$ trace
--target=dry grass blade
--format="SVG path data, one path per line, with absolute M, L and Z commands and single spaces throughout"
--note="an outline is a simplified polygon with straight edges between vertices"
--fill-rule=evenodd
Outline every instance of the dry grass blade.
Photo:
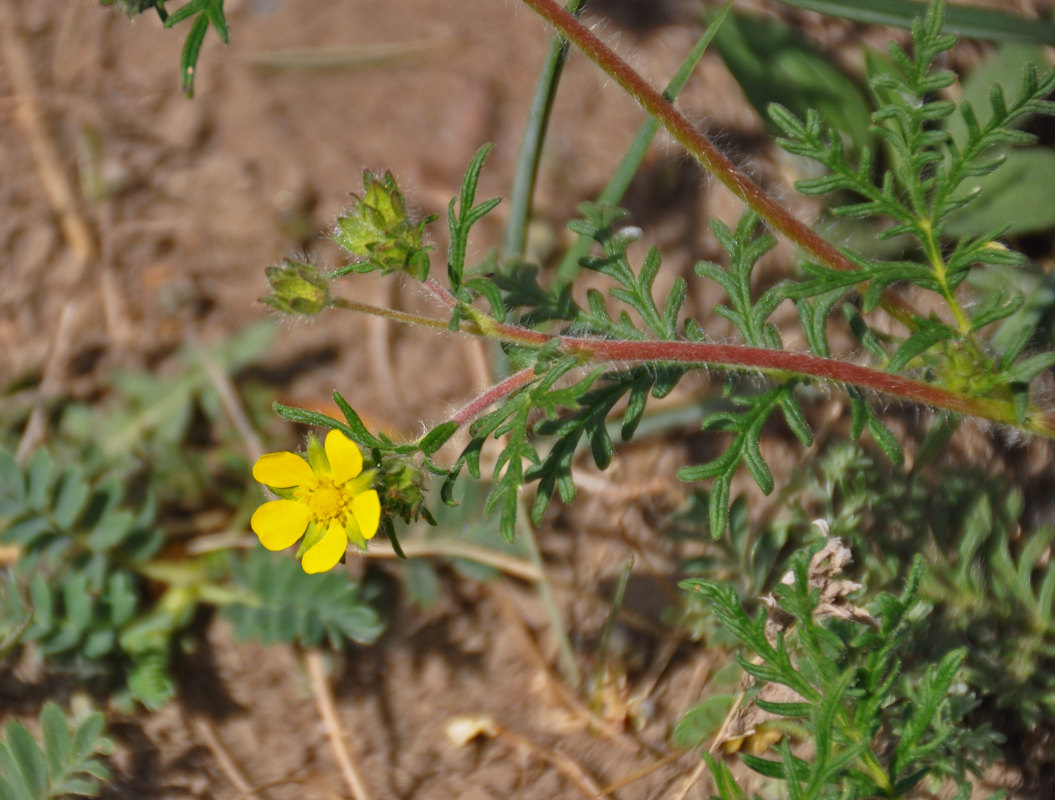
M 11 0 L 5 0 L 0 7 L 0 47 L 16 99 L 16 118 L 23 130 L 50 204 L 59 220 L 63 235 L 75 256 L 77 269 L 70 283 L 79 282 L 86 265 L 96 260 L 98 252 L 94 231 L 80 208 L 78 195 L 63 167 L 59 149 L 52 136 L 46 120 L 29 52 L 16 25 L 17 13 Z
M 260 53 L 250 56 L 247 61 L 254 67 L 272 72 L 345 71 L 375 69 L 394 65 L 411 63 L 425 56 L 430 55 L 449 45 L 448 41 L 441 39 L 427 39 L 393 43 L 280 50 Z
M 349 750 L 345 733 L 338 716 L 332 690 L 327 676 L 321 651 L 315 649 L 305 652 L 305 660 L 308 670 L 311 687 L 335 756 L 337 760 L 343 777 L 355 800 L 370 800 L 370 796 Z

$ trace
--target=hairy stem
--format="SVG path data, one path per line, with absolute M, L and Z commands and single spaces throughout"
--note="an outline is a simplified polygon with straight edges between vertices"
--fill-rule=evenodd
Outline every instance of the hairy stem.
M 451 417 L 451 420 L 462 426 L 474 420 L 495 403 L 531 382 L 535 374 L 533 367 L 527 367 L 515 373 L 476 397 Z
M 660 93 L 577 19 L 551 0 L 522 0 L 572 42 L 621 86 L 643 109 L 660 122 L 683 147 L 700 162 L 702 166 L 754 210 L 776 230 L 785 235 L 822 264 L 840 270 L 855 270 L 855 265 L 829 242 L 793 216 L 746 175 Z
M 494 321 L 484 330 L 474 321 L 462 320 L 459 326 L 461 332 L 503 342 L 540 348 L 556 339 L 561 351 L 579 356 L 584 362 L 634 363 L 639 362 L 671 362 L 705 367 L 709 365 L 755 369 L 778 376 L 792 374 L 811 377 L 829 383 L 850 384 L 903 400 L 980 418 L 1019 429 L 1030 434 L 1055 440 L 1055 412 L 1032 410 L 1020 421 L 1012 403 L 998 399 L 970 396 L 895 374 L 848 362 L 801 353 L 748 346 L 689 341 L 623 340 L 557 336 Z M 448 323 L 442 320 L 382 308 L 337 298 L 330 304 L 403 322 L 448 330 Z M 522 370 L 481 395 L 457 413 L 477 414 L 483 409 L 477 403 L 492 403 L 512 393 L 530 381 L 531 376 Z M 450 295 L 437 284 L 431 290 L 446 298 Z
M 668 100 L 576 18 L 565 11 L 552 0 L 522 0 L 559 31 L 612 78 L 648 113 L 654 118 L 710 173 L 755 211 L 775 230 L 788 238 L 819 263 L 830 268 L 843 271 L 857 270 L 856 265 L 831 243 L 796 218 L 782 205 L 769 195 L 731 161 Z M 908 304 L 893 295 L 884 297 L 884 309 L 902 323 L 914 329 L 912 310 Z

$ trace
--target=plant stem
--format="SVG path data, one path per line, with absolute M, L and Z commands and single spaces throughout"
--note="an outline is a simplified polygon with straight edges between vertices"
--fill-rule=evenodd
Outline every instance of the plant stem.
M 558 34 L 551 42 L 547 57 L 537 83 L 529 114 L 519 155 L 510 202 L 510 218 L 506 233 L 505 258 L 514 260 L 523 258 L 535 187 L 543 145 L 557 88 L 569 48 L 568 41 Z M 577 16 L 585 6 L 585 0 L 570 0 L 566 7 L 568 13 Z
M 971 324 L 948 282 L 947 275 L 947 266 L 941 252 L 940 244 L 935 236 L 932 222 L 928 217 L 918 216 L 917 221 L 923 246 L 941 293 L 954 317 L 960 335 L 966 337 L 971 333 L 972 328 Z
M 659 127 L 659 122 L 650 115 L 641 126 L 609 182 L 595 201 L 600 204 L 616 205 L 620 202 L 642 162 Z M 732 5 L 730 0 L 709 23 L 707 29 L 687 56 L 663 92 L 663 97 L 672 102 L 684 87 L 703 54 L 718 31 Z M 579 271 L 579 261 L 588 254 L 594 240 L 583 233 L 578 236 L 563 258 L 558 268 L 557 279 L 563 283 L 571 283 Z
M 546 567 L 539 548 L 531 515 L 520 492 L 517 498 L 516 532 L 518 540 L 523 543 L 529 561 L 539 573 L 540 578 L 535 585 L 551 630 L 556 640 L 558 652 L 558 665 L 563 678 L 573 687 L 581 686 L 582 676 L 560 610 L 547 575 Z
M 497 401 L 509 395 L 531 382 L 535 374 L 533 367 L 527 367 L 510 376 L 476 397 L 451 417 L 450 420 L 462 426 L 474 420 Z
M 830 383 L 850 384 L 904 400 L 980 418 L 1019 429 L 1030 434 L 1055 440 L 1055 412 L 1032 409 L 1021 422 L 1012 404 L 1003 400 L 966 395 L 899 375 L 848 362 L 801 353 L 746 346 L 689 341 L 623 340 L 557 336 L 494 321 L 484 330 L 474 321 L 462 320 L 459 326 L 461 332 L 503 342 L 539 348 L 557 339 L 561 351 L 580 356 L 584 362 L 672 362 L 705 368 L 710 365 L 755 369 L 773 375 L 792 374 L 812 377 Z M 330 305 L 438 329 L 448 329 L 448 323 L 442 320 L 378 307 L 343 299 L 334 299 Z M 467 414 L 466 419 L 529 382 L 530 376 L 521 371 L 489 390 L 457 413 Z M 442 298 L 450 295 L 439 286 Z
M 716 178 L 753 209 L 776 230 L 783 234 L 824 265 L 841 270 L 855 270 L 855 265 L 829 242 L 790 214 L 787 209 L 768 195 L 729 159 L 660 93 L 577 19 L 562 9 L 552 0 L 522 0 L 572 42 L 622 87 L 643 109 L 660 122 L 668 132 Z
M 556 28 L 624 89 L 644 110 L 658 121 L 704 168 L 751 208 L 775 230 L 787 237 L 820 264 L 840 271 L 853 271 L 858 269 L 851 260 L 828 241 L 792 215 L 785 207 L 770 196 L 731 161 L 668 100 L 576 18 L 563 10 L 552 0 L 522 0 Z M 884 309 L 902 323 L 913 329 L 913 311 L 906 302 L 892 295 L 884 297 Z
M 444 330 L 449 330 L 449 324 L 444 320 L 406 312 L 399 311 L 343 298 L 334 298 L 329 302 L 332 307 L 355 311 L 373 316 L 381 317 L 402 323 Z M 465 322 L 463 329 L 468 329 L 471 325 Z

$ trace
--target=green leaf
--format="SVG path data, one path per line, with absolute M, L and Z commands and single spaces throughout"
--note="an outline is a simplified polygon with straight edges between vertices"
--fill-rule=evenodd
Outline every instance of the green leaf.
M 5 448 L 0 447 L 0 509 L 12 509 L 8 513 L 14 513 L 15 509 L 21 506 L 25 499 L 26 489 L 22 471 L 15 462 L 13 454 Z
M 939 342 L 952 338 L 956 334 L 953 329 L 943 324 L 928 320 L 917 320 L 918 328 L 911 336 L 902 343 L 891 359 L 887 366 L 887 371 L 894 373 L 900 373 L 913 359 L 925 352 Z
M 44 750 L 47 762 L 49 780 L 53 785 L 60 781 L 65 767 L 69 759 L 72 747 L 71 735 L 64 715 L 59 707 L 54 703 L 50 701 L 44 704 L 41 714 L 42 737 L 44 744 Z
M 12 751 L 6 742 L 0 741 L 0 792 L 14 800 L 39 800 L 39 795 L 34 796 L 23 779 L 19 765 Z
M 24 785 L 32 797 L 45 798 L 48 784 L 47 765 L 43 751 L 26 729 L 16 721 L 11 721 L 4 727 L 6 743 L 17 765 L 18 772 Z
M 702 756 L 708 766 L 720 795 L 720 800 L 744 800 L 745 796 L 728 766 L 722 761 L 716 758 L 711 753 L 703 753 Z
M 354 418 L 358 424 L 347 424 L 319 412 L 298 408 L 285 406 L 277 402 L 272 405 L 275 413 L 293 422 L 306 425 L 338 430 L 360 445 L 364 444 L 364 439 L 373 439 L 377 444 L 372 446 L 378 446 L 382 443 L 370 435 L 362 424 L 357 415 Z
M 227 605 L 221 613 L 233 622 L 236 635 L 241 639 L 253 638 L 265 643 L 296 643 L 305 647 L 318 646 L 325 638 L 332 647 L 341 647 L 348 640 L 369 644 L 375 641 L 384 628 L 380 615 L 364 598 L 362 589 L 337 572 L 310 575 L 303 572 L 296 561 L 259 548 L 252 551 L 243 564 L 236 568 L 235 576 L 238 584 L 250 594 L 249 598 Z
M 786 780 L 787 770 L 783 762 L 763 758 L 746 753 L 741 755 L 741 759 L 746 766 L 764 776 L 777 779 Z
M 451 240 L 448 251 L 448 278 L 451 289 L 456 291 L 462 284 L 462 276 L 464 271 L 467 242 L 470 229 L 474 224 L 499 204 L 500 200 L 496 197 L 474 206 L 476 190 L 484 162 L 494 145 L 487 143 L 479 148 L 472 158 L 463 178 L 459 198 L 451 200 L 448 210 L 448 217 Z
M 1008 87 L 1020 84 L 1023 74 L 1029 65 L 1043 65 L 1048 63 L 1043 50 L 1039 45 L 1015 42 L 1001 45 L 988 55 L 962 82 L 962 93 L 961 102 L 965 103 L 977 113 L 976 124 L 983 128 L 991 118 L 990 97 L 993 87 L 997 85 Z M 954 115 L 947 120 L 945 126 L 956 142 L 962 146 L 967 140 L 968 126 L 971 120 Z
M 87 539 L 88 545 L 95 553 L 106 553 L 121 544 L 132 533 L 135 520 L 133 513 L 129 509 L 122 508 L 108 513 L 94 525 Z
M 1055 225 L 1055 182 L 1050 177 L 1055 174 L 1055 153 L 1045 148 L 1033 147 L 1025 149 L 1008 151 L 1000 169 L 986 176 L 967 180 L 961 187 L 961 192 L 975 197 L 970 204 L 950 214 L 947 220 L 946 233 L 956 236 L 976 235 L 992 230 L 994 223 L 1007 224 L 1007 233 L 1017 235 L 1047 230 Z
M 67 530 L 72 527 L 84 509 L 90 494 L 89 486 L 83 478 L 82 471 L 76 467 L 64 471 L 59 479 L 51 514 L 57 527 L 61 530 Z
M 211 22 L 224 44 L 229 41 L 229 30 L 223 13 L 223 0 L 192 0 L 173 13 L 164 21 L 165 28 L 169 28 L 187 19 L 194 18 L 185 41 L 181 56 L 181 88 L 188 97 L 193 97 L 195 73 L 198 58 L 205 35 Z
M 1055 365 L 1055 353 L 1040 353 L 1021 360 L 1008 369 L 1006 375 L 1011 382 L 1028 384 L 1039 374 Z
M 93 754 L 97 752 L 105 753 L 109 749 L 110 743 L 102 737 L 107 721 L 101 712 L 93 712 L 83 719 L 74 734 L 71 755 L 71 763 L 82 764 Z
M 133 698 L 151 711 L 157 711 L 177 695 L 177 689 L 170 672 L 170 662 L 168 652 L 162 649 L 155 649 L 136 653 L 127 678 L 128 688 Z
M 42 511 L 48 508 L 54 468 L 54 463 L 48 451 L 42 448 L 34 452 L 25 470 L 27 493 L 26 503 L 35 510 Z
M 424 454 L 431 455 L 441 448 L 452 435 L 458 430 L 459 426 L 457 422 L 453 421 L 448 421 L 437 426 L 424 436 L 419 443 L 419 447 Z
M 187 35 L 181 55 L 180 69 L 181 89 L 188 98 L 193 97 L 196 67 L 200 51 L 204 38 L 209 26 L 209 18 L 204 14 L 200 14 L 193 22 Z

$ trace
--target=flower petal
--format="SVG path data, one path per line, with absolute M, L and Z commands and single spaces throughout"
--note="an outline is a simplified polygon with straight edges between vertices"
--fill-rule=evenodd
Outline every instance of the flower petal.
M 327 435 L 325 441 L 325 451 L 330 464 L 333 479 L 337 486 L 361 474 L 363 461 L 361 453 L 357 445 L 341 432 L 336 430 L 331 430 Z
M 253 468 L 253 476 L 255 480 L 268 486 L 283 488 L 313 483 L 317 480 L 311 468 L 305 460 L 296 454 L 286 451 L 266 454 L 258 459 Z
M 304 554 L 301 564 L 305 572 L 311 574 L 327 571 L 335 566 L 345 552 L 348 544 L 348 538 L 342 525 L 337 522 L 332 522 L 321 540 Z
M 359 526 L 362 536 L 366 539 L 372 538 L 376 533 L 379 525 L 381 510 L 379 498 L 377 490 L 369 490 L 358 495 L 353 499 L 352 508 L 354 517 Z
M 251 528 L 258 536 L 263 546 L 270 550 L 282 550 L 294 543 L 302 536 L 308 524 L 310 515 L 307 507 L 302 503 L 290 500 L 278 500 L 265 503 L 255 510 L 250 522 Z

